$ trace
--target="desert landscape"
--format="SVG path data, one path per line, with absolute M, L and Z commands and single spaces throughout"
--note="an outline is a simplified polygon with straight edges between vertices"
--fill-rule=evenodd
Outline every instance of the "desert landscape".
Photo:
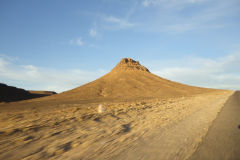
M 0 0 L 0 160 L 240 160 L 240 28 L 240 0 L 86 0 Z
M 168 160 L 201 159 L 217 159 L 217 155 L 221 155 L 218 159 L 239 159 L 239 144 L 235 140 L 240 137 L 235 135 L 232 142 L 224 141 L 218 143 L 211 141 L 211 134 L 222 131 L 215 131 L 214 127 L 218 120 L 219 115 L 224 114 L 229 107 L 225 105 L 238 106 L 235 110 L 239 114 L 239 93 L 231 90 L 226 90 L 203 88 L 186 85 L 168 80 L 153 74 L 145 67 L 138 62 L 130 58 L 123 58 L 110 72 L 96 80 L 68 91 L 57 94 L 52 94 L 43 97 L 13 102 L 6 101 L 0 103 L 0 159 L 7 160 L 15 160 L 22 159 L 26 160 L 39 159 L 66 159 L 77 160 L 84 159 L 95 160 L 112 159 L 127 160 L 139 159 Z M 215 146 L 215 150 L 211 152 L 206 151 L 206 147 L 203 146 L 206 141 Z M 239 131 L 235 125 L 237 114 L 230 123 L 234 124 L 234 128 L 228 127 L 239 133 Z M 223 154 L 216 149 L 217 144 L 229 145 L 220 150 Z M 51 92 L 30 91 L 28 92 L 38 94 Z M 227 135 L 231 137 L 233 132 L 228 133 L 221 136 Z M 225 116 L 224 124 L 229 126 Z M 220 137 L 219 141 L 225 138 Z M 1 90 L 1 94 L 6 93 Z M 209 136 L 210 140 L 206 140 Z

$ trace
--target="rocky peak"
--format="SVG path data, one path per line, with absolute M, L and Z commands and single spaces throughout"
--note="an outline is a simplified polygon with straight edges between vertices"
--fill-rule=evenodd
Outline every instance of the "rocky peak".
M 134 60 L 130 58 L 123 58 L 116 66 L 113 70 L 114 71 L 127 71 L 136 70 L 149 72 L 149 71 L 146 67 L 142 66 L 139 62 Z

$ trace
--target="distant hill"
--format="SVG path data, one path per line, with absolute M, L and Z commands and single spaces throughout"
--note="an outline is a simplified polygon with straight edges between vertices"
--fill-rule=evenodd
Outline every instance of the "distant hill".
M 32 90 L 28 90 L 29 93 L 34 94 L 44 95 L 49 96 L 54 94 L 58 94 L 56 92 L 52 91 L 40 91 Z
M 151 98 L 172 97 L 189 95 L 211 91 L 214 89 L 209 89 L 197 87 L 190 86 L 168 80 L 160 77 L 151 73 L 146 67 L 142 66 L 139 62 L 134 60 L 130 58 L 123 58 L 116 66 L 112 71 L 100 78 L 96 80 L 84 85 L 57 95 L 49 97 L 49 99 L 54 99 L 71 101 L 86 100 L 94 100 L 98 99 L 102 100 L 107 99 L 132 99 Z M 48 97 L 45 98 L 48 99 Z
M 56 92 L 46 91 L 29 91 L 19 88 L 18 88 L 11 86 L 5 85 L 7 84 L 0 83 L 0 102 L 10 102 L 24 100 L 35 98 L 47 96 L 51 95 L 56 94 Z

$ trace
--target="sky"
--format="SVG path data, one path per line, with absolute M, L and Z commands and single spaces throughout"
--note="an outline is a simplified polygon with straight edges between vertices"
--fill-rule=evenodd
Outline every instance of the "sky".
M 50 90 L 61 92 L 77 87 L 100 77 L 110 71 L 123 57 L 130 57 L 144 65 L 153 73 L 168 79 L 186 84 L 204 87 L 227 89 L 240 90 L 240 0 L 234 0 L 87 0 L 0 0 L 0 82 L 10 85 L 30 90 Z

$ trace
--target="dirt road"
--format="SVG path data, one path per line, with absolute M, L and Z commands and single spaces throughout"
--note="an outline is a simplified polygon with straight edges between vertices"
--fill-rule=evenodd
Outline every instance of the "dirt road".
M 153 160 L 184 160 L 189 158 L 195 152 L 197 148 L 201 143 L 208 131 L 208 129 L 212 124 L 221 110 L 223 105 L 227 101 L 223 98 L 219 97 L 211 101 L 208 98 L 208 103 L 203 103 L 201 108 L 184 119 L 173 124 L 168 126 L 169 127 L 163 128 L 159 127 L 152 131 L 150 135 L 142 139 L 138 139 L 135 143 L 128 147 L 120 154 L 111 158 L 113 159 L 121 159 L 119 160 L 127 159 L 131 159 L 146 160 L 144 159 Z M 205 160 L 205 158 L 200 158 L 201 160 Z M 192 103 L 193 107 L 195 105 Z
M 240 91 L 236 91 L 233 96 L 231 96 L 216 119 L 213 123 L 203 141 L 196 151 L 191 157 L 189 160 L 240 160 Z

